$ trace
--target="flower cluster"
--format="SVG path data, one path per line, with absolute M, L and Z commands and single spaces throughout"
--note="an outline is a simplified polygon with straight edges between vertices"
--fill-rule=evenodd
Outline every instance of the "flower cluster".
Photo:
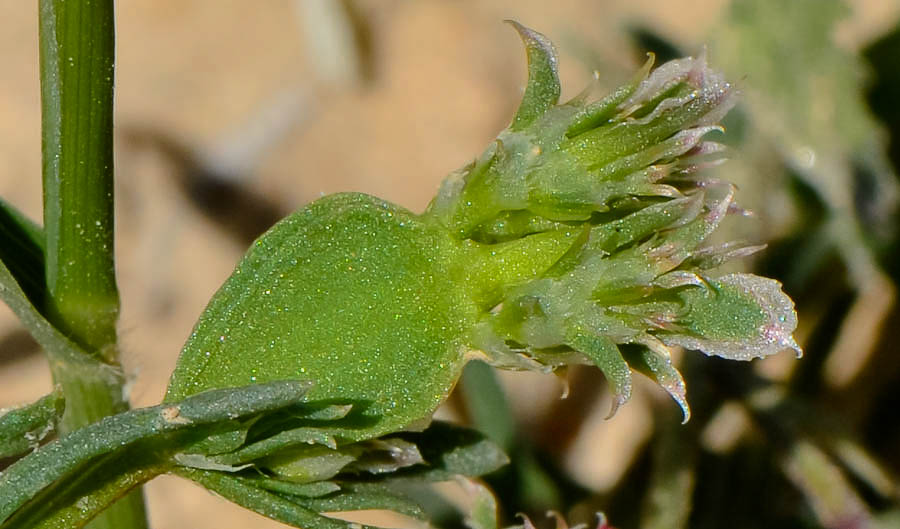
M 527 369 L 550 369 L 572 363 L 593 363 L 603 371 L 615 396 L 612 412 L 630 397 L 632 368 L 650 375 L 674 397 L 689 418 L 683 380 L 671 362 L 670 347 L 678 346 L 741 361 L 766 356 L 788 348 L 800 351 L 791 335 L 797 324 L 792 303 L 776 281 L 748 274 L 712 275 L 708 271 L 729 259 L 750 254 L 762 248 L 732 243 L 710 246 L 707 239 L 728 214 L 735 211 L 733 184 L 705 178 L 702 168 L 725 161 L 726 147 L 705 137 L 723 128 L 717 123 L 734 104 L 735 88 L 708 67 L 704 57 L 673 60 L 651 71 L 652 57 L 632 82 L 597 100 L 588 92 L 560 105 L 555 50 L 545 37 L 516 24 L 529 52 L 529 84 L 514 121 L 478 160 L 447 180 L 429 210 L 457 236 L 496 249 L 543 237 L 570 237 L 566 251 L 540 274 L 523 282 L 500 285 L 484 298 L 491 308 L 476 328 L 471 342 L 496 366 Z

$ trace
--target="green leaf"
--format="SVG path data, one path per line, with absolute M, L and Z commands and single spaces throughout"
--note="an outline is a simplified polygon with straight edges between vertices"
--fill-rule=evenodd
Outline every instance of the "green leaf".
M 280 479 L 300 483 L 308 483 L 331 479 L 358 458 L 360 449 L 355 443 L 350 449 L 346 448 L 338 450 L 322 446 L 303 446 L 290 450 L 278 452 L 259 461 L 260 466 L 270 471 Z
M 561 92 L 558 76 L 558 60 L 552 43 L 543 35 L 523 26 L 517 22 L 509 20 L 508 22 L 519 34 L 526 48 L 528 67 L 528 79 L 524 95 L 510 128 L 512 130 L 521 130 L 529 126 L 557 103 Z
M 613 397 L 613 401 L 608 417 L 612 417 L 621 405 L 630 399 L 632 388 L 632 380 L 630 368 L 620 352 L 614 341 L 604 336 L 600 335 L 577 332 L 566 342 L 573 348 L 584 353 L 603 373 Z
M 173 402 L 200 391 L 287 379 L 315 381 L 308 400 L 353 407 L 331 432 L 341 442 L 368 439 L 405 428 L 428 417 L 448 395 L 462 370 L 465 333 L 478 312 L 466 289 L 448 277 L 463 277 L 457 256 L 472 254 L 443 228 L 382 200 L 357 193 L 327 196 L 288 216 L 257 241 L 207 307 L 181 354 L 169 384 L 166 402 Z
M 195 453 L 176 453 L 173 458 L 179 465 L 186 467 L 203 470 L 209 470 L 229 472 L 238 472 L 252 466 L 252 464 L 247 464 L 236 466 L 220 463 L 211 457 Z
M 138 442 L 119 451 L 96 458 L 65 478 L 42 490 L 0 525 L 4 529 L 28 528 L 43 529 L 62 529 L 79 528 L 100 516 L 110 513 L 110 507 L 122 508 L 130 494 L 123 499 L 123 494 L 165 471 L 166 463 L 160 463 L 158 447 Z M 127 526 L 123 523 L 114 527 Z
M 297 523 L 301 518 L 315 515 L 325 520 L 309 519 L 314 523 L 334 524 L 339 521 L 320 516 L 318 513 L 376 509 L 393 511 L 424 520 L 424 513 L 419 505 L 398 489 L 388 484 L 343 482 L 339 485 L 329 481 L 306 483 L 294 483 L 257 476 L 238 475 L 192 469 L 178 468 L 174 473 L 195 481 L 234 502 L 259 513 L 287 523 Z M 284 502 L 286 501 L 300 509 L 292 511 L 293 521 L 275 517 L 270 514 L 281 508 L 286 512 L 291 510 Z
M 0 410 L 0 459 L 16 456 L 37 448 L 42 440 L 55 431 L 56 426 L 62 415 L 64 407 L 64 397 L 59 389 L 29 405 L 7 410 Z
M 231 465 L 244 463 L 296 447 L 309 447 L 309 445 L 318 445 L 327 449 L 336 449 L 337 445 L 333 437 L 320 429 L 309 427 L 302 427 L 282 431 L 265 439 L 250 444 L 232 452 L 220 455 L 214 458 L 218 462 Z
M 624 348 L 623 353 L 632 368 L 652 379 L 669 394 L 681 408 L 683 415 L 683 423 L 687 423 L 692 416 L 686 395 L 686 388 L 683 378 L 680 373 L 674 366 L 671 359 L 666 351 L 654 350 L 648 347 L 636 347 L 634 348 Z
M 356 460 L 347 466 L 346 470 L 353 473 L 389 474 L 403 468 L 425 463 L 418 448 L 415 444 L 397 437 L 385 437 L 360 443 L 365 449 Z
M 316 513 L 331 511 L 366 509 L 386 509 L 417 517 L 424 517 L 421 508 L 402 491 L 406 485 L 432 481 L 444 481 L 460 475 L 476 476 L 493 471 L 508 461 L 504 454 L 480 433 L 437 421 L 425 431 L 354 443 L 335 448 L 303 442 L 287 444 L 274 443 L 264 447 L 211 457 L 182 454 L 175 456 L 180 465 L 172 471 L 211 488 L 235 502 L 269 516 L 283 498 Z M 244 468 L 226 463 L 250 460 L 261 472 L 240 472 Z M 252 452 L 266 455 L 256 460 L 247 456 Z
M 108 417 L 73 432 L 45 446 L 15 463 L 0 474 L 0 521 L 5 520 L 27 501 L 58 480 L 77 471 L 97 458 L 123 449 L 142 440 L 182 430 L 197 430 L 199 436 L 208 435 L 210 427 L 237 419 L 275 410 L 295 404 L 309 390 L 309 383 L 287 381 L 239 388 L 205 392 L 179 402 L 131 411 Z M 179 446 L 168 443 L 167 449 L 178 450 Z M 184 440 L 191 443 L 197 442 L 196 437 Z M 167 457 L 164 449 L 158 457 Z
M 679 324 L 685 329 L 683 333 L 660 333 L 659 338 L 668 345 L 676 345 L 733 360 L 747 360 L 764 357 L 789 349 L 795 350 L 799 355 L 801 351 L 791 335 L 797 324 L 793 303 L 781 290 L 781 285 L 777 281 L 749 274 L 731 274 L 708 280 L 709 287 L 685 288 L 679 295 L 689 311 L 679 319 Z
M 209 460 L 226 466 L 240 465 L 292 447 L 316 444 L 337 449 L 336 439 L 322 428 L 328 427 L 324 422 L 340 420 L 346 417 L 353 407 L 348 405 L 335 405 L 318 402 L 304 402 L 278 413 L 252 419 L 244 423 L 235 424 L 232 429 L 209 437 L 187 449 L 186 453 L 214 456 Z
M 703 153 L 712 155 L 721 151 L 720 145 L 702 140 L 706 134 L 719 128 L 716 124 L 735 103 L 734 89 L 722 76 L 708 67 L 704 57 L 681 59 L 664 64 L 648 75 L 643 70 L 634 81 L 598 102 L 581 99 L 547 109 L 542 118 L 524 130 L 512 128 L 502 132 L 495 143 L 472 165 L 447 178 L 427 211 L 460 237 L 471 237 L 483 230 L 492 235 L 498 230 L 497 221 L 514 220 L 531 229 L 542 224 L 528 214 L 544 217 L 544 226 L 554 226 L 552 222 L 587 222 L 596 213 L 615 213 L 628 208 L 627 200 L 632 197 L 676 198 L 696 187 L 696 180 L 686 177 L 710 161 L 699 162 L 695 157 Z
M 306 529 L 368 529 L 368 527 L 321 516 L 316 512 L 274 492 L 255 487 L 250 480 L 212 471 L 191 469 L 180 467 L 173 472 L 198 483 L 231 501 L 271 519 L 296 527 Z
M 471 362 L 466 367 L 460 382 L 460 391 L 465 404 L 465 408 L 472 424 L 476 429 L 482 432 L 502 449 L 507 452 L 512 448 L 516 435 L 515 420 L 506 395 L 492 368 L 483 362 Z
M 4 263 L 0 261 L 0 297 L 12 310 L 23 325 L 48 354 L 51 364 L 56 363 L 64 364 L 72 371 L 82 371 L 90 374 L 94 377 L 106 377 L 113 384 L 118 384 L 122 375 L 110 366 L 95 360 L 81 348 L 70 340 L 44 318 L 40 311 L 34 306 Z
M 188 448 L 185 453 L 195 454 L 212 455 L 230 453 L 240 448 L 246 443 L 248 432 L 251 424 L 238 423 L 231 426 L 228 430 L 213 434 Z
M 469 515 L 466 520 L 466 525 L 471 529 L 498 529 L 497 502 L 492 492 L 486 487 L 472 480 L 464 481 L 464 486 L 470 494 L 475 496 Z
M 302 498 L 294 497 L 290 499 L 316 512 L 331 512 L 376 509 L 393 511 L 422 520 L 426 519 L 425 514 L 420 506 L 402 492 L 388 485 L 376 483 L 342 483 L 340 492 L 314 498 Z
M 431 481 L 445 481 L 461 475 L 474 477 L 490 473 L 507 464 L 509 460 L 499 447 L 480 432 L 436 420 L 429 428 L 422 432 L 397 434 L 398 436 L 418 446 L 425 464 L 401 469 L 385 476 L 387 480 L 404 479 Z
M 313 498 L 327 495 L 341 490 L 341 486 L 332 481 L 320 481 L 309 483 L 298 483 L 260 476 L 253 476 L 248 478 L 253 480 L 254 486 L 271 491 L 294 497 Z
M 41 308 L 46 292 L 46 284 L 44 254 L 45 239 L 43 229 L 25 216 L 10 204 L 0 197 L 0 260 L 5 264 L 32 304 Z
M 630 83 L 621 86 L 608 95 L 598 101 L 593 102 L 587 105 L 574 116 L 566 131 L 566 136 L 570 138 L 599 127 L 617 114 L 619 105 L 632 95 L 641 82 L 646 79 L 655 61 L 655 57 L 651 54 L 645 64 L 636 74 Z

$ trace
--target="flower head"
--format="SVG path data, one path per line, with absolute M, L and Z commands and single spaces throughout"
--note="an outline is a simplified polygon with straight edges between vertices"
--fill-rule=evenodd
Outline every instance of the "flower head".
M 632 82 L 597 100 L 587 92 L 561 105 L 554 48 L 544 36 L 514 23 L 526 46 L 529 65 L 528 85 L 515 119 L 479 159 L 447 180 L 428 211 L 457 237 L 492 249 L 492 255 L 531 244 L 538 252 L 543 240 L 564 240 L 564 250 L 554 254 L 538 274 L 493 283 L 483 298 L 489 309 L 473 335 L 473 342 L 496 366 L 526 369 L 551 369 L 571 363 L 593 363 L 603 371 L 615 396 L 612 412 L 630 397 L 632 369 L 648 374 L 670 393 L 689 418 L 683 379 L 670 360 L 670 347 L 679 346 L 739 361 L 767 356 L 788 348 L 800 351 L 791 335 L 797 324 L 793 304 L 776 281 L 747 274 L 713 275 L 710 270 L 728 259 L 745 255 L 762 248 L 732 243 L 710 247 L 707 239 L 730 212 L 735 211 L 733 185 L 705 178 L 702 168 L 725 161 L 726 147 L 705 137 L 723 128 L 717 123 L 734 104 L 735 88 L 709 68 L 704 57 L 677 59 L 652 70 L 652 56 Z

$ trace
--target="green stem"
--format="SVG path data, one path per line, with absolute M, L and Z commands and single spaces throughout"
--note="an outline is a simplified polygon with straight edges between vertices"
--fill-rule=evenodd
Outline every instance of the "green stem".
M 108 361 L 113 360 L 119 302 L 115 279 L 113 249 L 113 120 L 114 31 L 112 0 L 87 0 L 76 2 L 57 0 L 40 0 L 40 38 L 44 204 L 44 221 L 46 237 L 46 267 L 49 296 L 46 307 L 49 319 L 75 341 L 87 349 L 100 352 Z
M 45 258 L 47 289 L 44 314 L 56 327 L 102 362 L 116 365 L 116 324 L 119 308 L 119 298 L 115 280 L 113 238 L 113 150 L 114 22 L 113 0 L 39 0 L 43 178 L 44 194 Z M 63 387 L 67 405 L 60 429 L 64 433 L 94 422 L 105 416 L 124 411 L 129 407 L 122 391 L 122 377 L 111 379 L 104 373 L 73 369 L 65 357 L 48 350 L 55 382 Z M 147 526 L 141 491 L 136 491 L 98 517 L 93 528 L 142 528 Z

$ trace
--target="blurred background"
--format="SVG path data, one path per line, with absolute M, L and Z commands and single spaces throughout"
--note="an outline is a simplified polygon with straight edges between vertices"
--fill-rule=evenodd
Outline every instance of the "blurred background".
M 768 243 L 767 251 L 733 266 L 777 277 L 797 303 L 804 359 L 787 354 L 739 365 L 688 352 L 680 358 L 695 418 L 679 427 L 680 413 L 660 389 L 641 379 L 631 402 L 609 421 L 603 378 L 596 369 L 570 369 L 568 399 L 559 378 L 532 374 L 495 374 L 476 364 L 440 415 L 482 427 L 511 453 L 517 462 L 489 479 L 508 525 L 520 511 L 543 523 L 545 510 L 556 509 L 573 523 L 592 522 L 601 509 L 615 528 L 838 528 L 900 527 L 900 348 L 892 337 L 900 327 L 895 288 L 900 274 L 896 216 L 900 151 L 900 0 L 701 0 L 674 2 L 644 0 L 478 1 L 196 0 L 123 0 L 117 4 L 117 256 L 122 305 L 121 342 L 134 406 L 158 404 L 179 350 L 207 301 L 253 239 L 279 218 L 326 193 L 365 191 L 421 212 L 445 175 L 477 156 L 509 121 L 525 83 L 525 63 L 520 41 L 503 20 L 512 18 L 551 37 L 560 52 L 563 99 L 574 96 L 599 72 L 599 83 L 612 88 L 629 78 L 651 50 L 661 60 L 706 51 L 711 63 L 739 85 L 743 100 L 725 122 L 735 159 L 714 171 L 739 185 L 738 202 L 754 214 L 725 226 L 721 237 Z M 0 0 L 0 194 L 38 221 L 41 216 L 37 10 L 35 2 Z M 160 477 L 147 487 L 153 527 L 281 527 L 181 480 Z M 5 306 L 0 308 L 0 407 L 34 400 L 52 388 L 46 360 Z M 465 492 L 451 486 L 429 500 L 438 525 L 461 528 L 461 517 L 445 505 L 467 501 Z M 398 527 L 415 522 L 383 516 L 365 519 Z

